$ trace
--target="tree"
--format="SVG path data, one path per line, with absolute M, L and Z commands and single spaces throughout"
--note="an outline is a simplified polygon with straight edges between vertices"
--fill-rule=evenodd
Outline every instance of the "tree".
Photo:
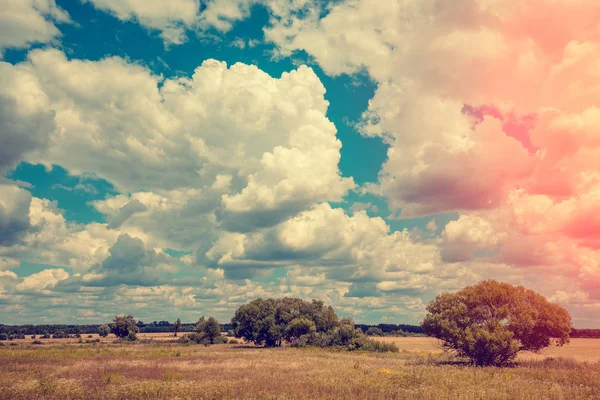
M 107 324 L 103 324 L 98 327 L 98 332 L 99 336 L 103 337 L 107 337 L 111 330 L 109 326 Z
M 111 326 L 111 333 L 115 334 L 116 337 L 121 338 L 126 338 L 129 340 L 133 341 L 137 340 L 137 334 L 139 331 L 136 321 L 132 315 L 125 316 L 114 316 L 114 322 Z
M 218 344 L 227 343 L 227 339 L 221 336 L 221 326 L 217 320 L 213 317 L 209 317 L 208 319 L 201 317 L 197 323 L 192 334 L 186 335 L 179 340 L 187 344 L 190 340 L 203 345 L 208 346 L 211 344 Z
M 235 336 L 253 342 L 258 345 L 264 345 L 268 347 L 279 346 L 285 340 L 290 340 L 294 335 L 287 330 L 290 323 L 297 319 L 304 319 L 312 322 L 316 332 L 327 332 L 339 325 L 339 320 L 332 307 L 326 307 L 322 301 L 314 300 L 310 302 L 295 298 L 265 299 L 259 298 L 238 308 L 232 320 L 232 324 Z
M 470 359 L 478 366 L 503 366 L 511 363 L 519 351 L 526 350 L 536 352 L 552 344 L 561 346 L 569 342 L 569 336 L 571 329 L 571 318 L 567 310 L 560 306 L 549 302 L 542 296 L 521 286 L 514 286 L 489 279 L 473 286 L 469 286 L 455 293 L 444 293 L 437 296 L 427 307 L 428 312 L 422 324 L 426 333 L 441 340 L 444 347 Z
M 177 337 L 177 333 L 181 330 L 181 326 L 182 324 L 180 318 L 178 318 L 174 324 L 174 337 Z

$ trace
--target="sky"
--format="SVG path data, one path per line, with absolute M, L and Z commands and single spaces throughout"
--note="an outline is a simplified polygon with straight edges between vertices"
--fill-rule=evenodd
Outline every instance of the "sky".
M 568 309 L 577 328 L 600 328 L 600 3 L 596 0 L 447 0 L 0 0 L 0 323 L 105 323 L 116 314 L 132 314 L 142 320 L 195 320 L 209 314 L 226 323 L 241 304 L 259 298 L 288 296 L 323 300 L 341 315 L 363 323 L 420 323 L 433 297 L 489 278 L 528 287 Z

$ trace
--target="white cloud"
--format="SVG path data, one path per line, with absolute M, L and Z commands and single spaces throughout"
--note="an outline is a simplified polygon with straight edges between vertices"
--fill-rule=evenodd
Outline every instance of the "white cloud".
M 341 179 L 338 168 L 340 142 L 335 138 L 336 130 L 325 116 L 328 104 L 324 97 L 324 87 L 310 68 L 302 67 L 275 79 L 253 66 L 235 64 L 229 68 L 223 63 L 209 59 L 197 68 L 193 77 L 167 80 L 158 88 L 160 79 L 141 67 L 116 57 L 94 62 L 67 59 L 57 50 L 35 51 L 30 53 L 29 61 L 12 69 L 27 70 L 28 78 L 41 88 L 48 111 L 54 112 L 56 129 L 47 131 L 50 138 L 49 150 L 37 152 L 31 159 L 57 163 L 74 173 L 92 172 L 114 184 L 122 191 L 210 187 L 219 176 L 232 176 L 230 193 L 224 197 L 227 208 L 234 212 L 245 212 L 252 209 L 267 210 L 277 213 L 279 209 L 302 209 L 316 201 L 337 200 L 353 185 L 351 179 Z
M 83 0 L 90 2 L 98 9 L 109 12 L 119 19 L 124 21 L 133 20 L 150 29 L 160 31 L 160 35 L 166 45 L 173 44 L 180 44 L 186 41 L 187 30 L 194 24 L 197 18 L 200 4 L 198 0 L 170 0 L 166 2 L 159 0 Z
M 68 14 L 56 5 L 55 0 L 0 0 L 0 56 L 4 48 L 24 48 L 33 43 L 46 43 L 61 35 L 60 32 L 54 23 L 65 23 L 70 22 L 70 18 Z
M 26 277 L 19 283 L 15 286 L 18 291 L 33 291 L 47 293 L 56 286 L 56 284 L 69 278 L 69 273 L 62 269 L 47 269 L 37 273 L 33 274 Z

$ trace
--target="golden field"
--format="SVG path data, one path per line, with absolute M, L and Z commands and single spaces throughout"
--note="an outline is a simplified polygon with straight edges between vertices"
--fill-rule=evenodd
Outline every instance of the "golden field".
M 32 345 L 30 339 L 13 342 L 0 347 L 0 399 L 239 399 L 566 399 L 600 399 L 600 339 L 573 339 L 571 345 L 558 349 L 548 349 L 541 355 L 523 354 L 514 368 L 474 368 L 446 354 L 442 354 L 435 340 L 428 338 L 381 338 L 386 341 L 393 341 L 401 348 L 400 353 L 369 353 L 293 348 L 265 349 L 244 345 L 214 345 L 207 348 L 199 345 L 184 345 L 167 342 L 170 338 L 163 334 L 146 334 L 146 339 L 153 338 L 153 342 L 130 344 L 112 343 L 111 339 L 98 344 L 80 344 L 67 339 L 49 340 L 42 345 Z

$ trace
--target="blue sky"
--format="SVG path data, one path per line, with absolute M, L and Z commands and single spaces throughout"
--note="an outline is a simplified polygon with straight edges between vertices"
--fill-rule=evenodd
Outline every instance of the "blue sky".
M 485 40 L 461 25 L 462 11 L 434 10 L 425 4 L 380 9 L 367 1 L 341 1 L 175 0 L 168 5 L 121 0 L 26 0 L 0 13 L 5 28 L 0 44 L 0 123 L 1 155 L 0 210 L 0 323 L 105 322 L 116 313 L 129 312 L 144 320 L 193 319 L 209 314 L 227 320 L 239 304 L 257 297 L 288 296 L 323 299 L 359 322 L 419 323 L 428 299 L 489 277 L 529 286 L 570 307 L 579 326 L 593 326 L 594 290 L 598 266 L 591 268 L 581 260 L 597 257 L 597 248 L 567 228 L 544 227 L 542 233 L 522 224 L 534 211 L 533 201 L 547 201 L 563 216 L 570 200 L 591 197 L 595 190 L 559 196 L 532 188 L 543 179 L 531 171 L 548 168 L 535 149 L 550 146 L 538 135 L 531 153 L 530 117 L 547 105 L 532 100 L 526 105 L 493 88 L 478 86 L 476 64 L 484 72 L 492 57 L 478 47 L 473 54 L 447 50 L 464 36 Z M 500 28 L 494 33 L 507 49 L 520 46 Z M 580 257 L 565 259 L 554 255 L 570 245 Z M 583 177 L 588 167 L 583 163 L 567 173 Z M 431 29 L 425 20 L 435 20 L 448 31 Z M 524 255 L 520 243 L 528 243 L 532 255 Z M 485 21 L 485 12 L 478 8 L 472 15 Z M 515 85 L 516 77 L 507 77 L 506 86 Z M 541 280 L 540 271 L 551 271 Z

